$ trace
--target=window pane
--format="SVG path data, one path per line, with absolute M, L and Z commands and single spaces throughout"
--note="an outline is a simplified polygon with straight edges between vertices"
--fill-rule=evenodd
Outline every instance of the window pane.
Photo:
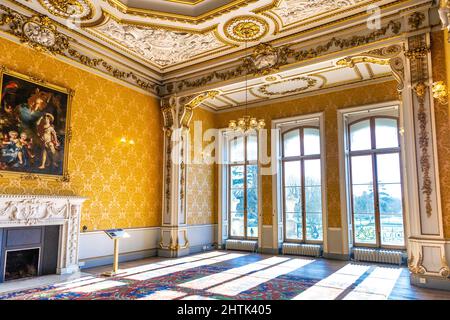
M 244 213 L 242 212 L 238 213 L 234 212 L 231 212 L 231 219 L 230 224 L 231 222 L 230 229 L 230 235 L 232 236 L 239 237 L 243 237 L 245 236 L 244 231 Z
M 258 172 L 257 165 L 248 165 L 247 168 L 247 188 L 252 188 L 257 186 L 258 180 Z
M 302 217 L 301 212 L 297 211 L 299 212 L 286 212 L 286 237 L 287 239 L 296 240 L 302 240 L 303 236 L 302 227 Z
M 231 189 L 230 192 L 230 211 L 237 212 L 243 212 L 244 210 L 244 190 L 245 189 L 242 188 L 238 189 Z
M 356 213 L 374 213 L 374 200 L 373 185 L 354 185 L 352 189 L 353 189 L 353 211 Z
M 376 244 L 375 218 L 374 214 L 358 214 L 354 213 L 354 222 L 355 242 L 358 243 Z
M 322 213 L 311 213 L 307 212 L 306 215 L 306 236 L 307 240 L 310 240 L 321 241 L 323 238 Z
M 398 136 L 397 120 L 388 118 L 376 118 L 375 121 L 376 148 L 384 148 L 399 147 Z
M 305 187 L 305 204 L 306 212 L 310 212 L 319 213 L 323 210 L 322 209 L 321 187 Z
M 248 188 L 247 191 L 247 211 L 249 215 L 252 214 L 257 214 L 258 210 L 258 205 L 257 188 Z
M 400 175 L 399 158 L 399 153 L 393 153 L 391 154 L 383 154 L 377 155 L 377 167 L 378 183 L 400 183 L 401 181 Z
M 247 137 L 247 160 L 250 161 L 256 161 L 258 156 L 257 151 L 257 137 L 253 135 Z
M 300 171 L 300 161 L 288 161 L 284 162 L 284 182 L 285 186 L 300 186 L 301 184 Z
M 284 157 L 299 156 L 300 156 L 300 141 L 299 130 L 293 130 L 288 132 L 283 135 L 283 139 Z
M 404 246 L 405 244 L 404 238 L 403 215 L 402 213 L 383 213 L 380 215 L 381 233 L 381 244 L 383 245 Z
M 371 149 L 371 143 L 370 124 L 370 120 L 365 120 L 356 123 L 350 126 L 350 145 L 352 151 L 361 150 L 366 150 Z
M 304 146 L 304 155 L 307 155 L 320 154 L 320 133 L 319 129 L 309 128 L 305 128 L 304 131 L 304 142 L 303 140 Z
M 379 184 L 378 189 L 380 213 L 391 213 L 402 214 L 402 199 L 401 184 Z
M 285 189 L 285 196 L 284 194 L 285 200 L 285 206 L 284 211 L 287 212 L 301 212 L 301 189 L 298 187 L 288 187 L 286 188 Z
M 230 142 L 230 161 L 233 162 L 241 162 L 245 160 L 244 157 L 244 137 L 234 137 Z
M 305 186 L 320 186 L 321 184 L 321 163 L 320 159 L 317 159 L 313 160 L 305 160 L 304 162 Z
M 231 175 L 231 188 L 243 188 L 244 186 L 244 166 L 232 166 L 230 167 Z
M 351 169 L 352 183 L 353 185 L 362 184 L 373 184 L 372 156 L 369 155 L 367 156 L 353 156 L 351 159 Z

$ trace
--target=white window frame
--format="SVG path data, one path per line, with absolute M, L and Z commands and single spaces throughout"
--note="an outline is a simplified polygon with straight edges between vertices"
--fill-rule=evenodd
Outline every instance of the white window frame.
M 404 113 L 403 106 L 399 100 L 386 102 L 338 110 L 338 136 L 339 154 L 340 190 L 342 231 L 341 235 L 342 239 L 342 248 L 343 254 L 348 255 L 353 247 L 352 221 L 351 196 L 348 187 L 350 183 L 349 178 L 349 166 L 347 145 L 349 145 L 347 140 L 348 138 L 347 130 L 348 126 L 346 122 L 347 114 L 354 113 L 361 113 L 361 117 L 371 115 L 379 115 L 394 107 L 398 109 L 398 121 L 400 130 L 406 131 L 415 130 L 404 123 Z M 409 209 L 411 201 L 414 201 L 414 193 L 411 180 L 414 180 L 414 176 L 407 177 L 412 173 L 408 167 L 407 154 L 411 151 L 406 148 L 407 134 L 400 134 L 400 159 L 403 199 L 404 228 L 405 232 L 404 236 L 406 250 L 408 245 L 409 229 L 410 220 Z
M 218 141 L 217 145 L 218 155 L 217 160 L 219 165 L 218 166 L 218 244 L 220 248 L 224 247 L 226 240 L 230 238 L 229 229 L 229 181 L 229 137 L 226 136 L 230 134 L 229 128 L 219 129 Z M 262 191 L 261 167 L 259 161 L 259 156 L 260 148 L 259 137 L 257 134 L 258 152 L 258 158 L 257 162 L 258 170 L 258 185 L 257 189 L 258 199 L 258 235 L 257 239 L 251 238 L 248 240 L 257 241 L 258 243 L 258 247 L 261 247 L 262 235 L 262 222 L 263 218 L 262 213 Z
M 321 177 L 322 209 L 323 237 L 321 242 L 323 245 L 323 250 L 327 251 L 328 210 L 327 208 L 326 179 L 327 175 L 326 168 L 326 139 L 324 127 L 324 111 L 317 113 L 309 114 L 298 116 L 272 120 L 272 129 L 276 134 L 272 134 L 272 155 L 276 153 L 276 162 L 271 164 L 275 167 L 275 173 L 272 177 L 273 218 L 273 248 L 277 249 L 281 248 L 283 242 L 285 241 L 284 236 L 284 230 L 283 193 L 283 177 L 281 173 L 282 165 L 282 157 L 281 150 L 282 138 L 281 129 L 292 128 L 310 124 L 314 122 L 316 127 L 318 125 L 320 133 L 320 144 Z

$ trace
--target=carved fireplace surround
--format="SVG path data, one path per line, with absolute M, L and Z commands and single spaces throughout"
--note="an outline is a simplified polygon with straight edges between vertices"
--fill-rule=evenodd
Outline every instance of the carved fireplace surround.
M 55 196 L 33 195 L 0 195 L 0 228 L 24 227 L 29 226 L 37 226 L 60 225 L 59 250 L 58 254 L 57 273 L 62 274 L 73 273 L 79 271 L 78 260 L 81 206 L 86 199 L 81 197 L 71 196 Z

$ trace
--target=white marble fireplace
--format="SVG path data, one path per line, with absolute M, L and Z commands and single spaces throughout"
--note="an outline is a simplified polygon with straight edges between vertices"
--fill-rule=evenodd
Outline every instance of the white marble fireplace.
M 85 198 L 73 196 L 57 196 L 35 195 L 0 195 L 0 228 L 51 226 L 60 225 L 57 265 L 57 274 L 65 274 L 79 271 L 78 259 L 79 255 L 79 236 L 81 208 Z

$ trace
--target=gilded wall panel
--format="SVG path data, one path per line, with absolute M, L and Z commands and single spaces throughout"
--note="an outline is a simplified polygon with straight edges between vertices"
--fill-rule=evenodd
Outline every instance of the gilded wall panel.
M 206 130 L 216 128 L 215 121 L 215 117 L 213 113 L 202 109 L 196 108 L 190 125 L 191 145 L 191 163 L 187 168 L 188 173 L 187 188 L 188 192 L 187 197 L 187 220 L 189 225 L 196 225 L 217 223 L 216 197 L 217 191 L 215 180 L 215 167 L 214 163 L 209 164 L 199 163 L 198 158 L 202 156 L 201 151 L 195 149 L 194 136 L 198 136 L 202 137 Z M 203 141 L 201 145 L 203 149 L 211 142 Z
M 89 230 L 95 230 L 119 227 L 123 228 L 154 226 L 160 225 L 161 215 L 161 201 L 162 133 L 159 107 L 157 100 L 72 66 L 23 46 L 0 38 L 0 65 L 4 65 L 9 69 L 33 76 L 75 91 L 71 113 L 72 136 L 69 153 L 68 169 L 70 174 L 70 181 L 61 183 L 47 180 L 15 178 L 5 175 L 0 178 L 0 193 L 53 194 L 70 194 L 83 196 L 88 198 L 83 207 L 81 226 L 86 225 Z M 121 137 L 134 140 L 134 145 L 120 142 Z
M 435 110 L 436 132 L 438 159 L 440 187 L 444 233 L 446 238 L 450 238 L 450 121 L 449 104 L 442 105 L 435 99 Z M 443 81 L 448 84 L 447 76 L 450 65 L 450 49 L 444 31 L 432 32 L 431 45 L 433 76 L 433 81 Z

